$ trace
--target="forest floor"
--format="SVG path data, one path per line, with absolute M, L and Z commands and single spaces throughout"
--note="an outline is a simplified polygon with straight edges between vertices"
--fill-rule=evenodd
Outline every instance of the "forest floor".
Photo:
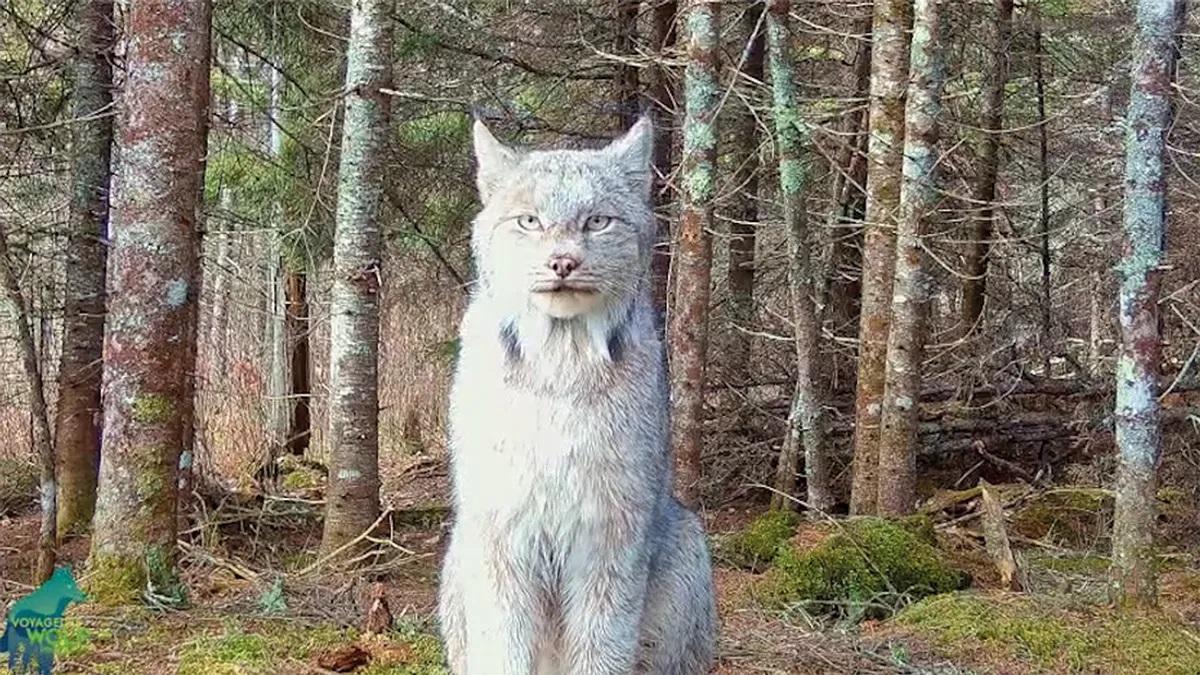
M 57 673 L 222 675 L 329 673 L 358 661 L 366 662 L 352 672 L 370 675 L 428 675 L 445 672 L 433 624 L 438 558 L 443 539 L 445 479 L 439 468 L 426 466 L 392 496 L 389 537 L 376 542 L 387 552 L 356 573 L 336 571 L 313 555 L 320 538 L 319 505 L 304 486 L 285 499 L 227 500 L 186 529 L 181 564 L 188 591 L 186 605 L 113 610 L 86 604 L 72 608 L 59 637 Z M 1103 603 L 1106 560 L 1089 551 L 1033 540 L 1025 541 L 1035 593 L 1003 591 L 980 545 L 939 527 L 938 541 L 952 563 L 972 576 L 971 590 L 927 599 L 891 619 L 858 621 L 818 619 L 799 611 L 770 609 L 755 592 L 763 575 L 740 569 L 720 559 L 720 539 L 742 530 L 763 508 L 753 504 L 728 507 L 706 515 L 718 544 L 716 576 L 721 622 L 718 674 L 783 673 L 922 673 L 926 674 L 1127 673 L 1194 675 L 1200 671 L 1200 579 L 1195 542 L 1173 547 L 1164 559 L 1163 606 L 1153 612 L 1119 612 Z M 0 518 L 0 604 L 28 593 L 37 535 L 36 514 Z M 370 634 L 361 629 L 381 596 L 393 617 L 392 629 Z M 79 538 L 64 545 L 60 561 L 82 571 L 88 541 Z M 801 525 L 793 540 L 818 536 L 816 526 Z

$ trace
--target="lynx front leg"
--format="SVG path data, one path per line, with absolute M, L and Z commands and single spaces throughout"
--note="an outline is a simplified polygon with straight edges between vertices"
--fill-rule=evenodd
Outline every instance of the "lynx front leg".
M 508 548 L 495 542 L 481 543 L 481 539 L 468 537 L 472 542 L 469 552 L 466 545 L 460 550 L 458 588 L 465 624 L 465 651 L 458 663 L 465 663 L 465 675 L 531 675 L 534 661 L 533 649 L 540 619 L 536 599 L 537 580 L 528 577 L 528 567 L 521 565 Z M 455 675 L 464 675 L 460 670 Z
M 633 671 L 638 645 L 640 625 L 648 578 L 648 556 L 644 546 L 631 545 L 604 551 L 588 550 L 573 554 L 565 577 L 564 640 L 571 667 L 569 671 L 572 675 L 627 675 Z

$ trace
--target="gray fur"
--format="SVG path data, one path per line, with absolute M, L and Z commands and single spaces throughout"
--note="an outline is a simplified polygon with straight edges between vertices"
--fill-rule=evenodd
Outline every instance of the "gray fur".
M 441 579 L 439 616 L 451 666 L 456 675 L 700 675 L 711 668 L 716 623 L 710 561 L 702 525 L 672 497 L 665 362 L 649 294 L 649 261 L 655 229 L 650 197 L 651 127 L 644 120 L 603 150 L 522 152 L 502 146 L 480 122 L 475 129 L 479 189 L 485 206 L 474 221 L 472 243 L 480 279 L 461 327 L 461 351 L 451 396 L 450 426 L 455 518 Z M 553 256 L 574 257 L 580 264 L 568 279 L 592 287 L 593 293 L 535 292 L 556 279 L 545 263 Z M 584 227 L 590 216 L 612 216 L 608 229 L 591 232 Z M 516 217 L 538 216 L 543 229 L 522 230 Z

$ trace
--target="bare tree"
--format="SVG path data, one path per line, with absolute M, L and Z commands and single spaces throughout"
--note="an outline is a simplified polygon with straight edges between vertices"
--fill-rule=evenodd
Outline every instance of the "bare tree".
M 32 420 L 34 445 L 39 459 L 40 471 L 40 499 L 41 515 L 35 580 L 38 585 L 51 577 L 56 558 L 56 519 L 55 456 L 51 435 L 43 378 L 39 365 L 37 347 L 30 325 L 26 305 L 8 249 L 8 234 L 0 225 L 0 286 L 14 316 L 18 346 L 21 352 L 22 364 L 28 384 L 30 409 Z
M 895 212 L 899 202 L 904 126 L 904 99 L 908 73 L 908 35 L 912 6 L 911 0 L 875 0 L 873 14 L 866 211 L 859 338 L 859 362 L 855 408 L 854 469 L 850 508 L 853 514 L 867 514 L 876 512 L 880 418 L 885 379 L 885 367 L 895 256 Z
M 1012 28 L 1013 0 L 993 0 L 994 12 L 993 44 L 989 45 L 991 63 L 984 76 L 982 110 L 982 126 L 984 137 L 974 198 L 977 211 L 973 217 L 970 237 L 965 258 L 965 273 L 969 276 L 964 280 L 962 309 L 963 331 L 973 330 L 980 320 L 984 308 L 990 248 L 996 214 L 996 199 L 1005 88 L 1009 78 L 1009 53 Z
M 673 413 L 673 442 L 676 453 L 676 481 L 680 498 L 690 506 L 698 505 L 701 476 L 701 455 L 704 437 L 703 431 L 712 251 L 713 202 L 715 195 L 717 140 L 717 115 L 719 104 L 718 65 L 719 52 L 718 3 L 713 0 L 688 0 L 684 9 L 688 31 L 688 56 L 685 77 L 685 109 L 683 154 L 681 158 L 682 191 L 676 253 L 673 262 L 676 291 L 669 346 Z
M 95 506 L 100 450 L 100 392 L 104 330 L 106 251 L 104 242 L 108 230 L 111 151 L 113 135 L 112 84 L 113 0 L 91 0 L 77 4 L 79 47 L 73 63 L 72 113 L 74 117 L 72 146 L 73 178 L 67 250 L 63 346 L 60 366 L 55 428 L 56 455 L 58 464 L 58 536 L 82 532 L 89 528 Z
M 938 199 L 935 177 L 937 162 L 937 140 L 944 72 L 942 34 L 939 13 L 940 0 L 915 0 L 910 57 L 910 72 L 905 115 L 903 174 L 897 223 L 897 244 L 892 301 L 892 322 L 889 333 L 879 452 L 879 471 L 881 478 L 878 485 L 878 510 L 882 515 L 898 516 L 912 513 L 916 500 L 916 472 L 918 417 L 930 282 L 925 267 L 927 262 L 922 243 L 925 224 L 933 215 Z
M 820 334 L 820 321 L 815 303 L 815 278 L 812 252 L 814 240 L 806 219 L 805 198 L 809 169 L 806 153 L 810 141 L 807 126 L 798 116 L 798 96 L 795 84 L 795 62 L 791 53 L 790 0 L 770 0 L 767 4 L 766 30 L 770 68 L 776 150 L 779 158 L 779 178 L 789 245 L 789 284 L 797 368 L 797 380 L 788 418 L 788 427 L 777 468 L 772 508 L 793 508 L 794 501 L 786 497 L 794 492 L 801 448 L 804 456 L 808 506 L 814 510 L 827 511 L 834 503 L 823 410 L 826 389 L 817 359 Z
M 733 121 L 731 144 L 732 164 L 735 168 L 733 182 L 737 190 L 737 198 L 730 213 L 727 274 L 733 325 L 732 348 L 726 358 L 731 382 L 741 384 L 749 381 L 752 343 L 751 335 L 747 330 L 754 316 L 756 225 L 759 219 L 759 131 L 757 119 L 751 109 L 739 109 Z M 764 32 L 761 25 L 763 15 L 762 3 L 756 2 L 742 14 L 740 23 L 746 40 L 741 69 L 747 91 L 753 92 L 764 78 Z
M 330 309 L 330 389 L 328 409 L 330 448 L 330 475 L 322 547 L 326 555 L 334 552 L 368 529 L 379 515 L 378 440 L 378 360 L 380 267 L 382 252 L 379 215 L 383 196 L 391 101 L 385 91 L 391 84 L 391 0 L 357 0 L 352 4 L 350 40 L 347 47 L 346 96 L 342 138 L 334 253 L 334 281 Z
M 658 111 L 654 136 L 655 210 L 659 226 L 659 232 L 651 262 L 651 272 L 654 300 L 665 322 L 669 295 L 671 255 L 669 244 L 671 240 L 671 220 L 669 209 L 672 201 L 667 179 L 672 171 L 673 162 L 674 88 L 671 71 L 665 61 L 672 56 L 677 38 L 678 3 L 674 0 L 660 0 L 654 7 L 652 15 L 653 35 L 653 48 L 657 57 L 652 72 L 652 81 L 649 94 Z
M 1157 478 L 1162 442 L 1159 384 L 1162 348 L 1158 306 L 1166 228 L 1166 142 L 1173 114 L 1172 90 L 1178 53 L 1177 36 L 1184 26 L 1185 0 L 1139 0 L 1137 7 L 1137 34 L 1133 47 L 1130 98 L 1127 111 L 1124 224 L 1125 249 L 1118 267 L 1121 347 L 1117 365 L 1115 427 L 1118 456 L 1112 571 L 1114 597 L 1121 601 L 1151 605 L 1156 599 L 1154 540 Z
M 125 602 L 136 598 L 147 585 L 159 590 L 175 588 L 176 484 L 178 464 L 190 436 L 192 387 L 199 252 L 197 221 L 204 175 L 209 97 L 211 3 L 145 0 L 132 4 L 128 18 L 128 76 L 120 137 L 121 171 L 114 191 L 109 279 L 110 287 L 104 351 L 104 439 L 90 564 L 92 585 L 102 602 Z

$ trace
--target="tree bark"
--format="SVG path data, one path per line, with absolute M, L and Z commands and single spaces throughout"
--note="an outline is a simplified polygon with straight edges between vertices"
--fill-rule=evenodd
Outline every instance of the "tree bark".
M 1048 123 L 1046 111 L 1045 78 L 1043 64 L 1045 56 L 1042 44 L 1041 21 L 1041 11 L 1034 7 L 1033 25 L 1035 84 L 1037 107 L 1039 161 L 1039 224 L 1041 271 L 1041 350 L 1043 358 L 1043 377 L 1051 377 L 1052 329 L 1052 288 L 1050 236 L 1049 161 Z M 1099 289 L 1093 289 L 1093 296 L 1097 295 Z
M 674 136 L 674 86 L 667 60 L 673 57 L 677 38 L 676 24 L 678 9 L 676 0 L 662 0 L 655 5 L 653 12 L 653 45 L 657 55 L 650 94 L 658 110 L 655 128 L 653 165 L 656 177 L 655 186 L 655 211 L 659 229 L 654 254 L 651 261 L 651 275 L 654 302 L 665 328 L 670 289 L 671 244 L 672 240 L 670 206 L 672 202 L 669 178 L 672 172 Z
M 826 389 L 817 354 L 820 324 L 814 299 L 813 237 L 806 219 L 805 200 L 810 162 L 806 156 L 809 137 L 807 126 L 798 116 L 798 97 L 795 85 L 795 62 L 791 52 L 790 0 L 768 0 L 766 29 L 771 77 L 776 150 L 779 158 L 780 192 L 783 198 L 789 250 L 789 284 L 797 368 L 797 380 L 788 418 L 788 429 L 778 462 L 772 508 L 794 508 L 795 501 L 786 497 L 795 492 L 800 452 L 803 448 L 808 508 L 826 513 L 834 503 L 823 406 Z
M 58 396 L 55 424 L 56 455 L 58 464 L 57 529 L 60 537 L 86 531 L 94 514 L 100 453 L 100 393 L 104 331 L 106 251 L 113 128 L 112 92 L 113 4 L 111 0 L 92 0 L 78 4 L 76 22 L 79 33 L 79 50 L 73 65 L 72 113 L 74 117 L 72 147 L 73 169 L 66 272 L 63 347 L 59 371 Z
M 56 521 L 55 453 L 52 440 L 43 378 L 38 362 L 38 352 L 25 303 L 8 248 L 8 234 L 0 224 L 0 286 L 11 309 L 16 329 L 16 337 L 29 390 L 29 400 L 33 433 L 33 444 L 39 460 L 40 476 L 39 492 L 41 513 L 35 583 L 40 584 L 50 578 L 56 559 L 57 534 Z
M 355 0 L 352 6 L 350 39 L 347 49 L 346 98 L 342 137 L 334 250 L 334 279 L 330 310 L 330 391 L 328 413 L 331 446 L 329 483 L 322 549 L 328 555 L 368 529 L 379 515 L 378 442 L 378 362 L 380 269 L 382 250 L 379 219 L 385 177 L 385 162 L 389 131 L 390 97 L 382 91 L 391 85 L 391 0 Z
M 729 222 L 729 242 L 727 276 L 734 328 L 730 352 L 727 357 L 731 382 L 749 381 L 753 337 L 747 332 L 736 328 L 747 328 L 753 321 L 755 309 L 754 304 L 756 225 L 758 217 L 759 132 L 755 115 L 749 109 L 738 111 L 732 138 L 732 162 L 736 169 L 733 182 L 738 191 Z M 752 82 L 762 82 L 764 75 L 764 32 L 759 25 L 762 18 L 762 4 L 756 3 L 744 12 L 741 23 L 746 40 L 742 69 L 750 91 L 754 91 Z
M 617 126 L 622 131 L 630 129 L 640 116 L 638 68 L 631 63 L 618 63 L 616 76 Z M 614 51 L 617 56 L 632 59 L 636 57 L 637 27 L 640 5 L 640 0 L 615 0 L 614 33 Z
M 144 0 L 132 4 L 128 22 L 128 75 L 120 140 L 122 155 L 119 189 L 114 194 L 109 278 L 111 282 L 104 350 L 104 441 L 90 562 L 93 599 L 108 603 L 131 602 L 148 586 L 160 593 L 169 593 L 178 584 L 175 568 L 177 470 L 183 446 L 189 438 L 198 278 L 199 250 L 197 221 L 202 193 L 208 119 L 211 3 L 203 0 Z
M 876 0 L 874 4 L 867 171 L 866 215 L 859 337 L 859 362 L 856 397 L 853 477 L 850 510 L 855 514 L 870 514 L 876 512 L 880 418 L 885 382 L 885 363 L 890 317 L 891 294 L 896 252 L 894 222 L 901 184 L 905 89 L 908 75 L 908 30 L 911 18 L 911 0 Z
M 938 123 L 945 72 L 942 53 L 942 29 L 940 17 L 940 0 L 915 0 L 910 56 L 910 72 L 905 115 L 903 175 L 897 219 L 897 244 L 892 301 L 892 322 L 888 336 L 885 381 L 879 450 L 878 510 L 881 515 L 902 516 L 913 512 L 916 500 L 916 460 L 918 448 L 918 412 L 926 336 L 930 280 L 926 271 L 927 263 L 921 239 L 936 209 L 938 198 L 936 182 Z
M 287 320 L 286 327 L 291 356 L 290 360 L 291 386 L 291 425 L 287 443 L 287 452 L 294 456 L 303 457 L 308 449 L 311 433 L 311 411 L 310 407 L 311 391 L 309 338 L 310 334 L 310 317 L 307 293 L 307 274 L 303 271 L 289 271 L 286 276 Z
M 995 13 L 994 22 L 994 42 L 990 51 L 992 60 L 983 85 L 982 117 L 983 141 L 975 193 L 976 212 L 973 218 L 970 237 L 965 258 L 965 272 L 967 276 L 964 282 L 962 309 L 963 331 L 968 332 L 974 330 L 982 317 L 985 301 L 990 247 L 996 214 L 996 196 L 999 167 L 1004 95 L 1009 75 L 1009 55 L 1012 27 L 1013 0 L 993 0 Z
M 264 459 L 264 477 L 268 483 L 273 482 L 277 472 L 276 461 L 288 444 L 288 433 L 291 425 L 289 399 L 287 319 L 283 238 L 286 228 L 282 221 L 283 207 L 277 203 L 273 212 L 278 221 L 268 232 L 266 283 L 269 310 L 266 327 L 266 337 L 268 373 L 266 380 L 267 455 Z M 284 136 L 280 125 L 284 82 L 280 67 L 271 67 L 270 72 L 270 93 L 268 115 L 270 154 L 277 162 L 282 160 Z
M 1157 475 L 1162 443 L 1159 376 L 1162 344 L 1158 305 L 1166 227 L 1167 199 L 1166 141 L 1173 115 L 1172 91 L 1178 52 L 1177 34 L 1182 29 L 1186 6 L 1184 0 L 1139 0 L 1137 4 L 1137 33 L 1133 47 L 1130 97 L 1127 112 L 1124 225 L 1124 252 L 1118 266 L 1121 346 L 1117 364 L 1115 426 L 1118 460 L 1113 541 L 1112 590 L 1116 601 L 1152 605 L 1156 599 L 1154 540 Z
M 676 258 L 674 264 L 676 275 L 676 294 L 669 348 L 673 412 L 673 440 L 676 451 L 676 484 L 679 495 L 686 504 L 694 507 L 699 503 L 703 433 L 712 250 L 711 234 L 715 193 L 717 142 L 717 116 L 720 94 L 718 80 L 719 39 L 718 32 L 718 3 L 712 0 L 689 0 L 686 5 L 688 47 L 685 80 L 685 109 L 683 154 L 681 159 L 682 193 Z
M 859 36 L 854 65 L 854 106 L 842 119 L 839 134 L 841 142 L 835 161 L 837 172 L 832 183 L 830 195 L 833 206 L 828 216 L 827 233 L 831 239 L 821 293 L 822 319 L 835 335 L 847 329 L 857 332 L 859 321 L 860 276 L 862 236 L 861 232 L 863 187 L 866 181 L 867 99 L 869 92 L 871 65 L 871 15 L 866 15 L 856 21 L 852 30 L 855 36 Z M 827 363 L 831 387 L 842 380 L 841 370 L 846 369 L 846 382 L 853 383 L 853 364 L 844 364 L 840 358 Z

